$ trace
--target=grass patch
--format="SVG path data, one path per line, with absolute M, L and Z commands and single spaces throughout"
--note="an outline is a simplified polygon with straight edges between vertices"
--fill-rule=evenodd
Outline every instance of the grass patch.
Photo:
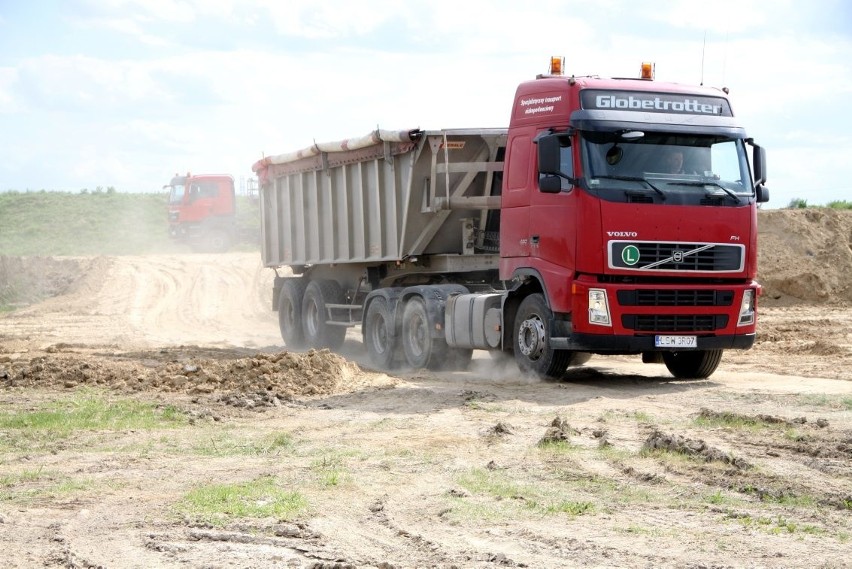
M 509 478 L 508 474 L 503 471 L 494 471 L 483 469 L 474 469 L 461 475 L 457 479 L 458 484 L 473 495 L 473 498 L 454 498 L 458 512 L 474 518 L 493 520 L 525 515 L 541 515 L 546 516 L 562 514 L 576 516 L 594 513 L 597 509 L 593 501 L 566 499 L 564 485 L 556 485 L 543 481 L 540 485 L 532 486 L 519 484 Z
M 737 515 L 729 514 L 729 518 L 736 520 L 745 527 L 752 529 L 757 529 L 773 535 L 802 533 L 810 535 L 826 535 L 826 530 L 812 524 L 802 524 L 780 515 L 774 517 L 770 516 L 752 516 L 748 514 L 742 515 Z
M 28 411 L 0 411 L 0 430 L 6 431 L 5 440 L 0 445 L 0 450 L 4 446 L 11 450 L 44 450 L 81 432 L 111 430 L 146 430 L 170 428 L 189 424 L 185 414 L 174 406 L 162 406 L 130 400 L 110 400 L 105 397 L 89 393 L 82 393 L 69 399 L 42 404 L 37 409 Z
M 175 507 L 178 512 L 196 521 L 219 527 L 223 526 L 233 520 L 251 518 L 255 519 L 272 518 L 283 521 L 295 519 L 307 511 L 307 500 L 298 491 L 288 490 L 282 487 L 278 480 L 269 475 L 250 481 L 238 483 L 208 485 L 199 487 L 189 492 Z
M 542 440 L 537 443 L 537 447 L 544 452 L 557 455 L 574 453 L 582 449 L 576 445 L 572 444 L 570 441 L 560 440 Z
M 210 457 L 251 456 L 277 455 L 291 453 L 295 450 L 296 444 L 292 436 L 288 433 L 276 433 L 257 440 L 237 437 L 230 434 L 217 431 L 214 435 L 195 445 L 191 450 L 193 454 Z
M 5 502 L 19 504 L 29 503 L 37 500 L 54 499 L 64 498 L 94 488 L 94 483 L 90 480 L 83 480 L 60 475 L 55 472 L 40 468 L 36 469 L 26 469 L 0 477 L 0 503 Z
M 349 479 L 349 476 L 343 455 L 338 454 L 323 455 L 321 458 L 314 460 L 311 464 L 310 469 L 317 477 L 319 484 L 324 487 L 335 487 L 343 483 Z

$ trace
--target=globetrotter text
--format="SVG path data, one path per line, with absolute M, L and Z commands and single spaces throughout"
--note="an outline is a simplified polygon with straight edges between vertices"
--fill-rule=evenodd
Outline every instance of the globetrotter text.
M 595 107 L 602 109 L 619 109 L 665 111 L 686 113 L 722 115 L 722 106 L 704 103 L 694 99 L 685 99 L 681 101 L 664 100 L 658 97 L 649 98 L 629 96 L 623 97 L 612 95 L 598 95 L 595 100 Z

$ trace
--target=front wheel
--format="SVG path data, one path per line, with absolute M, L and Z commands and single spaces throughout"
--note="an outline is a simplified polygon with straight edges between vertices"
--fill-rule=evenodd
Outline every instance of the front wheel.
M 723 350 L 701 350 L 695 351 L 663 352 L 663 360 L 666 366 L 672 375 L 679 379 L 705 379 L 714 373 L 718 366 L 721 360 Z
M 557 350 L 550 347 L 552 313 L 546 304 L 544 297 L 540 292 L 528 296 L 522 300 L 516 315 L 513 333 L 514 355 L 518 367 L 524 372 L 528 372 L 548 378 L 557 379 L 563 375 L 573 357 L 572 352 L 564 350 Z

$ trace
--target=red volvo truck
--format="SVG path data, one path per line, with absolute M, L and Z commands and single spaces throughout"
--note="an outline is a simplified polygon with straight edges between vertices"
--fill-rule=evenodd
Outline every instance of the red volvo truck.
M 188 173 L 184 175 L 176 174 L 164 188 L 169 190 L 169 207 L 168 212 L 169 234 L 172 238 L 185 241 L 198 251 L 219 252 L 227 250 L 235 240 L 236 230 L 234 178 L 228 175 L 195 175 Z
M 260 179 L 262 254 L 264 265 L 276 271 L 272 297 L 284 342 L 289 348 L 341 346 L 347 326 L 360 326 L 370 361 L 385 370 L 404 363 L 416 368 L 464 368 L 475 348 L 511 355 L 523 371 L 554 378 L 596 354 L 637 354 L 646 362 L 662 363 L 677 378 L 706 378 L 716 370 L 725 349 L 750 349 L 755 339 L 757 297 L 757 204 L 768 200 L 765 153 L 736 121 L 726 90 L 656 82 L 650 66 L 643 63 L 641 78 L 566 77 L 555 69 L 517 87 L 508 129 L 378 130 L 364 137 L 320 144 L 258 161 L 253 167 Z

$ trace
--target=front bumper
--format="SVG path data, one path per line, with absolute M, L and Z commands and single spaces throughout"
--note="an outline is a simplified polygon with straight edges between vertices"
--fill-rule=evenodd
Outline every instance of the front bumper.
M 582 351 L 605 354 L 636 354 L 646 352 L 674 351 L 669 348 L 659 348 L 655 346 L 655 335 L 638 336 L 588 334 L 576 333 L 566 337 L 555 337 L 550 339 L 551 348 L 565 350 Z M 736 349 L 749 349 L 753 346 L 755 339 L 755 333 L 747 334 L 712 336 L 698 336 L 698 350 Z

